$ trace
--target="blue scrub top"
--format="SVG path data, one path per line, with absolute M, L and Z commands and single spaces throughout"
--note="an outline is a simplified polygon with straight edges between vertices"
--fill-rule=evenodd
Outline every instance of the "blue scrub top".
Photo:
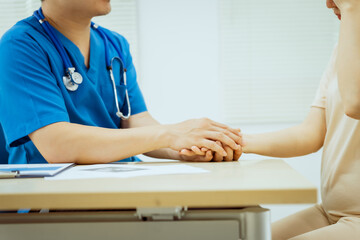
M 2 124 L 9 153 L 9 163 L 47 163 L 29 138 L 29 134 L 47 125 L 58 122 L 69 122 L 84 125 L 115 129 L 121 127 L 121 121 L 116 115 L 116 108 L 112 84 L 106 67 L 104 43 L 97 30 L 91 29 L 90 44 L 90 56 L 89 69 L 85 66 L 83 56 L 77 46 L 57 30 L 56 33 L 66 50 L 74 67 L 83 77 L 83 82 L 75 92 L 68 91 L 64 85 L 62 80 L 65 73 L 63 62 L 58 52 L 39 22 L 33 16 L 19 22 L 3 35 L 0 41 L 0 120 Z M 136 73 L 129 50 L 129 45 L 125 38 L 117 33 L 106 30 L 109 36 L 120 47 L 127 71 L 127 86 L 130 100 L 132 115 L 147 111 L 144 100 L 136 79 Z M 120 110 L 127 115 L 127 107 L 125 99 L 125 89 L 123 82 L 122 70 L 119 62 L 114 62 L 113 66 Z M 109 44 L 109 57 L 120 56 L 113 46 Z M 134 157 L 124 161 L 138 161 Z

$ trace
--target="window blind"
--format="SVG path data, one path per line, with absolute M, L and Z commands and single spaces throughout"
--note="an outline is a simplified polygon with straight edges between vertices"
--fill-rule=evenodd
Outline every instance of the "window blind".
M 226 122 L 230 124 L 283 122 L 299 122 L 306 116 L 319 83 L 323 71 L 328 61 L 337 39 L 338 22 L 332 11 L 327 9 L 324 1 L 304 0 L 300 1 L 292 0 L 219 0 L 220 20 L 220 70 L 222 114 Z
M 40 0 L 0 0 L 0 14 L 1 18 L 0 25 L 0 37 L 10 28 L 17 22 L 20 20 L 32 15 L 33 11 L 40 7 L 41 3 Z
M 93 18 L 95 22 L 104 27 L 108 28 L 121 34 L 126 37 L 131 45 L 131 51 L 135 62 L 137 58 L 138 41 L 137 36 L 138 29 L 137 26 L 137 0 L 111 0 L 112 9 L 111 13 L 105 16 Z M 0 25 L 0 37 L 18 21 L 31 15 L 35 10 L 39 8 L 41 4 L 41 0 L 0 0 L 0 14 L 1 18 Z

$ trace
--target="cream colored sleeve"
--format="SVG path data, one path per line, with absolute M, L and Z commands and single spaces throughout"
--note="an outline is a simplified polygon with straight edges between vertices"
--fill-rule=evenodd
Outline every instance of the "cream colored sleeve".
M 330 79 L 335 76 L 336 76 L 335 71 L 335 65 L 337 54 L 337 44 L 334 49 L 326 69 L 323 74 L 321 79 L 320 84 L 317 90 L 314 101 L 311 105 L 313 107 L 325 108 L 326 107 L 326 103 L 327 91 Z

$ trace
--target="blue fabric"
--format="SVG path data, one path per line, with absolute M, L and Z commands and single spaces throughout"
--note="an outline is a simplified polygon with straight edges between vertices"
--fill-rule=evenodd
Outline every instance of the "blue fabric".
M 22 214 L 28 213 L 32 210 L 30 209 L 20 209 L 16 212 Z
M 90 56 L 89 69 L 85 66 L 83 56 L 77 46 L 58 31 L 55 33 L 64 46 L 75 68 L 85 79 L 76 92 L 69 92 L 63 84 L 62 79 L 65 74 L 62 59 L 48 36 L 34 17 L 30 17 L 19 22 L 6 33 L 0 40 L 0 70 L 1 74 L 0 83 L 0 120 L 2 124 L 9 153 L 9 163 L 47 163 L 27 135 L 40 128 L 56 122 L 68 122 L 91 126 L 95 126 L 114 129 L 121 128 L 121 121 L 116 115 L 116 107 L 112 85 L 106 65 L 103 39 L 96 30 L 91 29 L 90 44 Z M 147 111 L 143 97 L 136 80 L 136 73 L 129 50 L 129 45 L 124 37 L 109 30 L 105 30 L 109 36 L 121 49 L 127 71 L 127 84 L 132 112 L 132 115 Z M 115 62 L 113 66 L 119 103 L 122 113 L 127 114 L 127 108 L 120 63 Z M 109 54 L 111 58 L 119 55 L 113 46 L 109 45 Z M 139 161 L 135 157 L 125 161 Z
M 1 124 L 0 125 L 0 164 L 7 164 L 8 162 L 8 157 L 9 155 L 6 149 L 6 146 L 5 139 Z

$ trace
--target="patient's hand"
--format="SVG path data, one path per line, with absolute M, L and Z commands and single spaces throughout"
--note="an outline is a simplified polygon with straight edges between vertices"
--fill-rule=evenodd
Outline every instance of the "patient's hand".
M 212 161 L 214 156 L 214 152 L 205 148 L 202 148 L 201 151 L 198 147 L 194 146 L 190 149 L 182 149 L 179 153 L 181 160 L 186 161 L 206 162 L 208 162 Z
M 206 148 L 202 148 L 200 149 L 196 146 L 194 146 L 190 149 L 182 149 L 179 153 L 181 157 L 183 160 L 188 161 L 186 158 L 193 158 L 197 159 L 192 161 L 214 161 L 218 162 L 225 161 L 237 161 L 240 157 L 242 154 L 242 149 L 237 150 L 233 151 L 230 147 L 222 145 L 218 140 L 216 143 L 224 148 L 227 154 L 227 156 L 223 157 L 223 156 L 217 153 L 211 151 Z M 242 143 L 238 143 L 239 145 Z

